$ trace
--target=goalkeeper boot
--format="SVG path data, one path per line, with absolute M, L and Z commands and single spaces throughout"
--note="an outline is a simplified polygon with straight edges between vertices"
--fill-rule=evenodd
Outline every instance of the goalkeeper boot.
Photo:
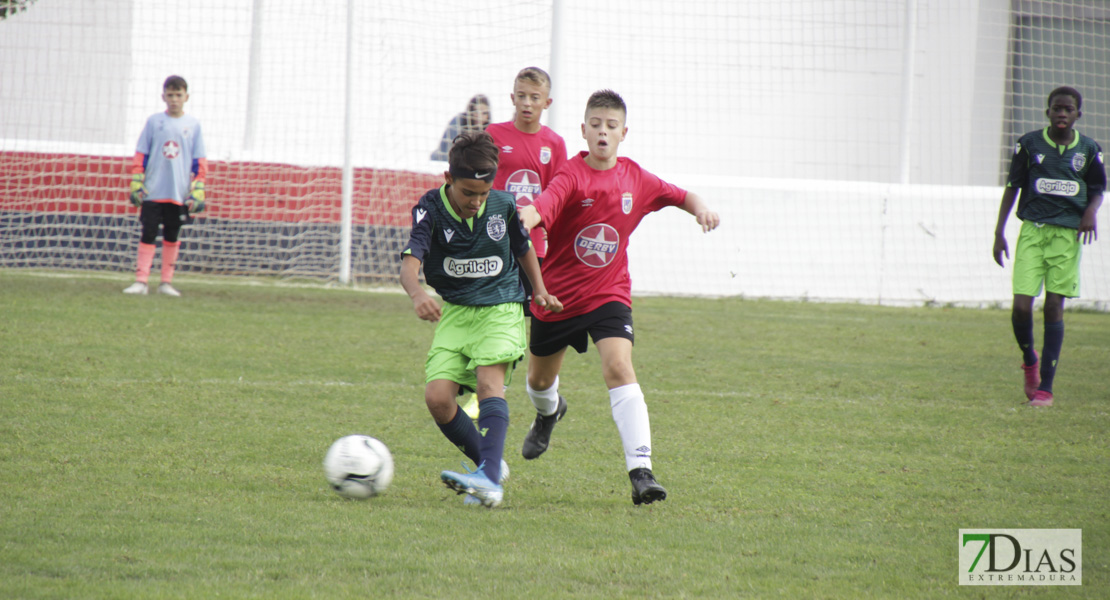
M 469 494 L 477 498 L 482 505 L 493 509 L 501 504 L 503 497 L 503 489 L 501 485 L 491 482 L 480 467 L 475 472 L 459 473 L 444 470 L 441 474 L 441 479 L 446 486 L 460 494 Z
M 148 285 L 145 283 L 136 281 L 128 287 L 123 290 L 123 293 L 127 294 L 138 295 L 148 295 Z
M 537 412 L 537 416 L 525 438 L 522 449 L 522 454 L 525 459 L 535 459 L 544 453 L 548 448 L 551 434 L 557 422 L 561 421 L 567 410 L 567 403 L 560 394 L 557 409 L 553 415 L 545 416 Z
M 158 290 L 159 293 L 165 295 L 173 297 L 180 297 L 181 293 L 177 290 L 169 283 L 164 282 L 159 285 Z
M 1024 379 L 1024 392 L 1028 399 L 1032 401 L 1041 381 L 1039 372 L 1040 366 L 1039 357 L 1033 365 L 1028 365 L 1022 364 Z
M 666 499 L 666 491 L 655 479 L 650 469 L 644 468 L 637 468 L 629 472 L 629 476 L 632 484 L 632 500 L 634 505 L 649 504 L 655 501 L 661 501 Z

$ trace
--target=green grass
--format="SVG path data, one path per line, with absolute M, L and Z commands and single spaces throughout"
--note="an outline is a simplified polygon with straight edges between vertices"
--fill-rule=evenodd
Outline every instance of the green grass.
M 1019 362 L 1006 311 L 662 298 L 636 299 L 636 368 L 651 411 L 656 474 L 670 492 L 666 502 L 635 508 L 595 351 L 568 356 L 561 381 L 571 408 L 542 459 L 524 462 L 518 448 L 534 413 L 523 391 L 523 369 L 508 392 L 512 416 L 506 452 L 512 471 L 502 510 L 470 509 L 439 482 L 438 471 L 457 468 L 462 457 L 436 429 L 422 401 L 423 357 L 433 332 L 400 294 L 178 280 L 184 298 L 123 296 L 124 279 L 0 271 L 0 598 L 921 598 L 1104 597 L 1110 583 L 1110 447 L 1110 314 L 1070 312 L 1053 409 L 1022 408 Z M 957 586 L 959 528 L 1082 528 L 1085 584 L 1080 588 L 978 588 Z M 386 495 L 363 502 L 344 500 L 329 491 L 319 463 L 332 440 L 356 432 L 372 434 L 390 445 L 398 471 Z

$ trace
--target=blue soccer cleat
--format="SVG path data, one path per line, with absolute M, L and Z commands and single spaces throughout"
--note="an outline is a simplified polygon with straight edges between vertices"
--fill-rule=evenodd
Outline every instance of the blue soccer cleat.
M 503 489 L 501 485 L 491 482 L 480 468 L 474 472 L 460 473 L 445 470 L 441 474 L 441 479 L 445 485 L 460 494 L 469 494 L 473 496 L 485 507 L 494 508 L 501 504 L 503 497 Z

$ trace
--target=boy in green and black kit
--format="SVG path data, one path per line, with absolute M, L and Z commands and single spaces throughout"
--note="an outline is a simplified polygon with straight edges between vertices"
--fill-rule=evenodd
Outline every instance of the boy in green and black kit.
M 1023 353 L 1024 390 L 1030 406 L 1052 406 L 1053 400 L 1052 387 L 1064 335 L 1063 313 L 1065 298 L 1078 297 L 1081 245 L 1097 240 L 1096 214 L 1102 202 L 1106 181 L 1103 153 L 1097 142 L 1072 128 L 1081 114 L 1082 96 L 1073 87 L 1058 87 L 1049 94 L 1046 114 L 1050 123 L 1048 127 L 1022 135 L 1016 146 L 1000 208 L 993 250 L 995 262 L 1003 266 L 1003 256 L 1010 257 L 1004 233 L 1006 221 L 1020 191 L 1017 217 L 1023 221 L 1014 258 L 1012 323 L 1016 340 Z M 1039 358 L 1034 349 L 1033 302 L 1043 287 L 1045 291 L 1043 348 Z

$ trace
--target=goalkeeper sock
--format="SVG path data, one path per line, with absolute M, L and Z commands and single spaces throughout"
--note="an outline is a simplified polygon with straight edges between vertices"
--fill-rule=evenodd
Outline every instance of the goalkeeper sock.
M 638 468 L 651 469 L 651 436 L 648 412 L 642 391 L 637 382 L 614 388 L 609 390 L 612 414 L 621 438 L 628 471 Z
M 491 397 L 479 400 L 479 427 L 478 432 L 482 438 L 480 444 L 483 472 L 493 482 L 500 482 L 501 461 L 503 457 L 504 443 L 509 422 L 509 409 L 505 398 Z
M 558 390 L 559 378 L 557 375 L 553 383 L 547 390 L 535 390 L 531 386 L 526 384 L 527 393 L 538 413 L 544 416 L 550 416 L 555 414 L 558 409 Z
M 136 274 L 136 281 L 146 284 L 148 281 L 156 249 L 155 244 L 146 244 L 140 242 L 138 250 L 138 256 Z
M 162 252 L 161 279 L 161 283 L 171 283 L 174 275 L 176 262 L 178 257 L 180 242 L 169 242 L 163 241 Z
M 476 465 L 481 464 L 481 454 L 480 445 L 482 439 L 470 418 L 461 408 L 457 408 L 456 414 L 451 421 L 445 424 L 437 424 L 444 436 L 470 459 Z

